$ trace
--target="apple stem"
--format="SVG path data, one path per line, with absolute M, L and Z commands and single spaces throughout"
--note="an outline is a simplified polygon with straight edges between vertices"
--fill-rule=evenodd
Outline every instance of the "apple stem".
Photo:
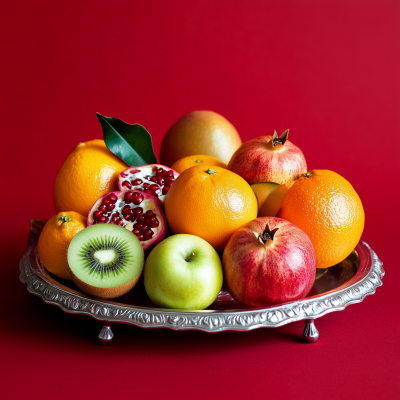
M 188 262 L 195 256 L 195 253 L 193 252 L 188 256 L 186 257 L 185 261 Z
M 267 223 L 263 233 L 259 235 L 258 239 L 262 244 L 266 244 L 267 241 L 272 241 L 276 232 L 279 228 L 276 228 L 271 231 L 268 223 Z
M 288 138 L 289 130 L 288 128 L 287 131 L 286 129 L 278 139 L 278 136 L 276 130 L 274 131 L 273 135 L 272 144 L 274 148 L 277 144 L 281 144 L 284 145 Z

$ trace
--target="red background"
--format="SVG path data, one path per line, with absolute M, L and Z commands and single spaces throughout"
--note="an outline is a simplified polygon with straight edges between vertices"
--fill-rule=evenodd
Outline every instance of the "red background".
M 2 207 L 1 250 L 1 394 L 6 399 L 35 398 L 204 398 L 339 399 L 399 398 L 400 389 L 399 246 L 399 223 L 400 77 L 400 1 L 369 1 L 125 1 L 96 1 L 2 1 L 0 14 L 1 44 L 0 82 Z M 54 179 L 63 162 L 78 142 L 101 137 L 102 133 L 95 112 L 144 125 L 152 134 L 157 155 L 164 133 L 175 120 L 194 109 L 209 109 L 221 113 L 235 125 L 243 140 L 290 128 L 290 139 L 304 151 L 309 167 L 335 170 L 351 182 L 363 201 L 367 219 L 363 239 L 372 246 L 384 263 L 383 287 L 360 303 L 316 320 L 321 339 L 313 345 L 301 343 L 302 321 L 274 329 L 262 329 L 244 333 L 231 332 L 214 334 L 143 329 L 122 325 L 114 326 L 115 342 L 111 348 L 100 347 L 96 338 L 102 324 L 87 317 L 68 315 L 29 293 L 18 279 L 18 263 L 25 249 L 30 218 L 49 218 L 55 213 L 52 195 Z

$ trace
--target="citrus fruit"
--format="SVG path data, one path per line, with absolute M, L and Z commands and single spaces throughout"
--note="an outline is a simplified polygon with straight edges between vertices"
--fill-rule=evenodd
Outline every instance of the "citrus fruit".
M 317 268 L 327 268 L 344 260 L 352 251 L 359 241 L 363 230 L 365 217 L 363 207 L 359 197 L 350 183 L 337 173 L 327 170 L 313 170 L 300 177 L 291 187 L 287 193 L 278 216 L 291 222 L 301 228 L 310 238 L 315 250 L 317 263 Z
M 183 233 L 199 236 L 211 244 L 217 251 L 222 252 L 231 235 L 241 226 L 257 217 L 258 206 L 256 196 L 251 188 L 244 179 L 232 172 L 220 167 L 214 166 L 199 165 L 186 170 L 179 176 L 171 187 L 165 199 L 165 209 L 167 221 L 172 232 L 178 234 Z
M 128 165 L 108 150 L 103 140 L 93 140 L 83 143 L 79 143 L 64 163 L 59 172 L 56 178 L 54 189 L 54 199 L 56 211 L 72 210 L 86 216 L 96 200 L 101 196 L 109 192 L 118 190 L 118 176 Z
M 202 163 L 203 164 L 218 166 L 227 169 L 227 165 L 216 158 L 211 156 L 205 155 L 193 155 L 184 157 L 176 161 L 171 167 L 171 168 L 179 173 L 181 173 L 185 170 L 191 167 L 196 166 Z
M 46 269 L 58 277 L 65 279 L 73 279 L 68 269 L 67 262 L 67 250 L 70 243 L 74 236 L 86 227 L 86 217 L 78 213 L 71 211 L 67 212 L 61 212 L 54 216 L 47 222 L 42 231 L 39 238 L 38 247 L 39 258 Z
M 161 145 L 160 158 L 160 163 L 171 167 L 175 161 L 187 156 L 201 154 L 212 156 L 227 164 L 233 153 L 238 149 L 242 142 L 238 133 L 234 126 L 226 119 L 222 116 L 212 111 L 194 111 L 187 114 L 172 125 L 166 134 Z

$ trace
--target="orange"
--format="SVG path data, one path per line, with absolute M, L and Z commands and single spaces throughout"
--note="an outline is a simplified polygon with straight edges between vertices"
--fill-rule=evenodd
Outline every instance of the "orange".
M 64 163 L 59 172 L 56 178 L 54 189 L 54 199 L 56 211 L 72 210 L 86 216 L 97 199 L 101 196 L 112 191 L 118 190 L 118 174 L 128 167 L 128 165 L 108 150 L 105 144 L 104 140 L 93 140 L 83 143 L 79 143 Z
M 68 269 L 67 262 L 67 251 L 69 244 L 74 236 L 86 227 L 86 217 L 70 210 L 69 212 L 61 212 L 54 216 L 47 222 L 42 231 L 39 238 L 38 248 L 39 258 L 46 269 L 58 277 L 65 279 L 73 279 Z
M 166 134 L 161 145 L 160 158 L 160 163 L 164 165 L 171 166 L 175 162 L 180 159 L 187 156 L 200 154 L 212 156 L 227 164 L 235 151 L 239 148 L 242 143 L 239 134 L 233 125 L 226 119 L 222 116 L 212 111 L 194 111 L 187 114 L 172 125 Z
M 327 268 L 344 260 L 352 251 L 359 241 L 363 231 L 365 217 L 361 200 L 349 182 L 337 173 L 327 170 L 312 170 L 296 180 L 287 193 L 278 216 L 291 222 L 301 228 L 310 238 L 315 250 L 317 263 L 317 268 Z
M 216 166 L 199 165 L 186 170 L 179 176 L 171 187 L 165 199 L 165 211 L 167 220 L 172 232 L 176 234 L 181 233 L 196 235 L 206 240 L 219 252 L 223 251 L 225 246 L 233 233 L 243 225 L 257 217 L 258 206 L 256 197 L 253 191 L 246 181 L 238 175 L 226 169 Z
M 227 169 L 227 165 L 214 157 L 206 155 L 192 155 L 180 159 L 173 164 L 171 168 L 179 173 L 181 173 L 185 170 L 191 167 L 196 166 L 202 163 L 209 165 L 218 166 Z

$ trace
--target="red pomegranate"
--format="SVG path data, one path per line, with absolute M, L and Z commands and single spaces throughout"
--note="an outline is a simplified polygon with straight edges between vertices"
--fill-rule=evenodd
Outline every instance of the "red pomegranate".
M 179 175 L 179 173 L 170 168 L 163 165 L 155 164 L 150 164 L 148 165 L 130 167 L 119 174 L 118 181 L 118 186 L 121 191 L 133 190 L 137 190 L 157 196 L 163 205 L 164 203 L 165 197 L 174 181 Z
M 108 193 L 97 200 L 89 212 L 87 222 L 87 226 L 100 223 L 106 223 L 118 225 L 124 227 L 136 235 L 141 243 L 144 250 L 149 250 L 164 239 L 166 235 L 166 220 L 159 199 L 153 195 L 139 191 L 129 190 L 127 191 L 118 191 Z

